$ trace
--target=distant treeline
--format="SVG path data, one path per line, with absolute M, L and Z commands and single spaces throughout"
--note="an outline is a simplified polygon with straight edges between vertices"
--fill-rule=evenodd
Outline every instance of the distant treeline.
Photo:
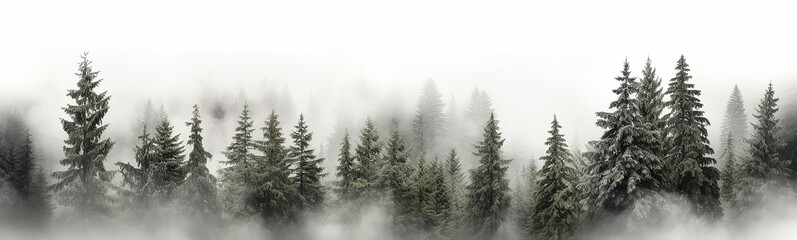
M 52 219 L 54 206 L 64 209 L 56 219 L 64 223 L 91 224 L 101 220 L 123 216 L 146 222 L 160 216 L 186 216 L 196 224 L 212 227 L 256 218 L 280 238 L 302 238 L 294 229 L 303 222 L 335 209 L 346 213 L 339 221 L 353 225 L 368 206 L 381 207 L 388 215 L 387 233 L 400 239 L 490 239 L 501 236 L 501 226 L 510 225 L 523 229 L 525 239 L 573 239 L 599 236 L 604 229 L 632 231 L 652 227 L 678 203 L 685 203 L 689 212 L 706 222 L 734 221 L 757 209 L 770 192 L 793 191 L 797 152 L 797 111 L 786 111 L 784 124 L 778 121 L 778 99 L 770 82 L 749 124 L 739 88 L 734 86 L 722 124 L 722 146 L 717 152 L 709 146 L 706 117 L 686 59 L 681 55 L 666 89 L 648 58 L 639 78 L 632 76 L 628 61 L 623 64 L 608 112 L 598 112 L 596 125 L 605 130 L 601 138 L 590 142 L 585 153 L 569 149 L 557 118 L 553 116 L 541 169 L 530 162 L 520 183 L 513 191 L 507 175 L 509 164 L 501 149 L 505 142 L 489 98 L 483 91 L 474 89 L 466 118 L 444 113 L 440 92 L 430 79 L 424 86 L 410 133 L 402 133 L 399 121 L 393 120 L 391 132 L 381 135 L 370 118 L 358 132 L 342 129 L 337 159 L 323 159 L 310 144 L 314 135 L 303 114 L 286 130 L 273 110 L 262 125 L 250 117 L 248 104 L 244 105 L 228 147 L 222 153 L 223 168 L 214 174 L 205 166 L 213 155 L 204 149 L 201 108 L 194 104 L 192 117 L 184 125 L 191 131 L 185 144 L 164 112 L 156 113 L 150 103 L 145 108 L 132 161 L 114 163 L 115 169 L 106 169 L 106 159 L 115 142 L 103 135 L 109 124 L 103 121 L 109 109 L 110 94 L 98 90 L 101 80 L 84 53 L 79 64 L 77 87 L 66 94 L 75 101 L 62 108 L 67 116 L 60 121 L 68 137 L 64 140 L 62 170 L 53 172 L 51 185 L 34 156 L 32 140 L 23 119 L 14 115 L 3 120 L 0 147 L 0 222 L 10 226 L 43 227 Z M 468 145 L 478 163 L 474 169 L 463 169 L 458 151 Z M 455 142 L 444 137 L 448 132 L 473 131 Z M 336 170 L 324 169 L 321 161 L 337 161 Z M 334 184 L 323 184 L 321 178 L 334 171 Z M 213 116 L 224 115 L 216 105 L 211 110 Z M 113 183 L 114 175 L 121 175 L 121 185 Z M 478 128 L 463 126 L 478 122 Z

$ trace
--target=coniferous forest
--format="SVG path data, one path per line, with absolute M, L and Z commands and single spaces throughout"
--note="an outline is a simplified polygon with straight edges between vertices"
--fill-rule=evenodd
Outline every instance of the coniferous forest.
M 707 119 L 702 101 L 701 83 L 684 55 L 659 66 L 675 69 L 673 76 L 661 76 L 649 57 L 636 72 L 629 61 L 617 62 L 615 78 L 599 79 L 615 85 L 613 89 L 594 89 L 611 93 L 612 99 L 590 121 L 603 132 L 583 146 L 571 146 L 561 116 L 537 116 L 551 122 L 545 126 L 543 152 L 531 159 L 512 159 L 505 149 L 507 130 L 486 91 L 475 88 L 463 109 L 458 109 L 455 101 L 444 102 L 442 91 L 431 78 L 424 83 L 412 117 L 365 117 L 355 126 L 338 123 L 330 136 L 314 135 L 314 126 L 330 123 L 297 111 L 286 111 L 278 105 L 264 106 L 257 101 L 224 102 L 183 104 L 191 118 L 175 119 L 163 106 L 157 111 L 153 100 L 147 100 L 143 109 L 134 109 L 138 118 L 128 139 L 114 139 L 105 131 L 114 123 L 107 120 L 113 109 L 130 107 L 110 104 L 115 93 L 103 88 L 103 75 L 85 52 L 79 59 L 71 88 L 62 91 L 71 100 L 60 109 L 59 121 L 64 137 L 59 159 L 43 159 L 35 153 L 43 151 L 29 132 L 37 127 L 15 112 L 4 113 L 0 128 L 0 234 L 48 238 L 68 229 L 117 228 L 123 226 L 141 231 L 171 230 L 188 239 L 326 239 L 325 233 L 347 239 L 538 239 L 542 240 L 656 238 L 654 234 L 682 230 L 683 224 L 727 231 L 727 239 L 789 202 L 797 201 L 797 103 L 779 101 L 783 97 L 774 81 L 763 87 L 758 99 L 742 99 L 743 88 L 727 83 L 728 98 L 722 119 Z M 707 130 L 713 120 L 721 125 L 720 136 L 710 136 Z M 207 147 L 208 141 L 225 143 L 222 151 L 212 152 Z M 131 145 L 123 154 L 110 154 L 121 143 Z M 218 139 L 216 128 L 225 126 L 230 134 Z M 755 109 L 745 109 L 744 100 L 757 102 Z M 221 119 L 230 119 L 231 125 L 213 124 Z M 58 162 L 52 171 L 45 167 L 48 161 Z M 712 139 L 719 139 L 718 148 L 712 148 Z M 27 235 L 12 230 L 42 234 Z M 680 237 L 664 234 L 664 239 Z

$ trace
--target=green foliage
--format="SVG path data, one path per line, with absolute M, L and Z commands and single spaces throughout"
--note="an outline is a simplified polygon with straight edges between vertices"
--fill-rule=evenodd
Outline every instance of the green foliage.
M 252 194 L 255 185 L 253 179 L 253 172 L 257 156 L 253 154 L 255 143 L 252 136 L 254 130 L 252 121 L 249 115 L 248 105 L 244 104 L 242 112 L 237 123 L 233 140 L 223 153 L 228 160 L 220 162 L 227 166 L 220 170 L 221 193 L 220 195 L 224 211 L 229 217 L 236 218 L 241 218 L 250 216 L 254 214 L 254 209 L 244 201 Z
M 109 108 L 108 103 L 110 99 L 106 92 L 97 93 L 96 89 L 102 80 L 96 78 L 99 72 L 93 71 L 85 52 L 79 65 L 77 89 L 68 90 L 67 96 L 74 100 L 74 104 L 69 104 L 63 108 L 69 119 L 61 119 L 62 127 L 68 136 L 63 147 L 65 158 L 60 160 L 60 164 L 68 169 L 54 172 L 52 176 L 58 180 L 49 188 L 56 192 L 57 200 L 62 205 L 75 211 L 77 218 L 86 220 L 109 215 L 111 198 L 108 194 L 108 189 L 112 187 L 111 180 L 114 173 L 105 169 L 104 162 L 114 143 L 108 138 L 102 139 L 102 135 L 109 125 L 103 123 L 103 119 Z
M 416 146 L 413 150 L 416 151 L 416 156 L 431 154 L 435 153 L 439 144 L 438 142 L 444 133 L 446 119 L 443 110 L 444 104 L 442 100 L 442 95 L 432 79 L 428 79 L 424 85 L 417 107 L 416 113 L 412 123 Z
M 361 131 L 360 142 L 357 146 L 355 155 L 356 163 L 354 166 L 355 179 L 352 184 L 354 198 L 366 201 L 376 200 L 378 197 L 377 172 L 382 166 L 380 155 L 381 151 L 381 145 L 378 133 L 371 118 L 366 120 L 366 125 Z
M 190 129 L 190 133 L 188 143 L 192 148 L 185 166 L 186 176 L 185 182 L 180 187 L 180 198 L 189 215 L 198 217 L 205 221 L 214 222 L 219 218 L 220 210 L 221 209 L 216 186 L 216 179 L 209 171 L 206 165 L 212 156 L 210 153 L 205 150 L 203 143 L 201 120 L 198 107 L 194 104 L 191 121 L 185 123 Z
M 670 80 L 668 91 L 670 98 L 666 105 L 672 110 L 668 115 L 667 130 L 669 137 L 669 149 L 666 159 L 667 168 L 671 175 L 670 190 L 674 191 L 685 196 L 690 203 L 693 212 L 699 216 L 711 220 L 718 220 L 723 214 L 720 206 L 718 181 L 720 177 L 719 170 L 712 165 L 716 163 L 715 159 L 708 156 L 714 153 L 709 144 L 706 127 L 709 123 L 708 119 L 704 117 L 704 112 L 700 110 L 703 105 L 699 99 L 701 91 L 696 89 L 690 81 L 692 77 L 689 73 L 690 69 L 682 55 L 676 64 L 676 76 Z
M 479 159 L 480 165 L 471 171 L 471 182 L 466 189 L 468 190 L 467 197 L 468 200 L 466 217 L 468 225 L 475 239 L 489 239 L 493 237 L 497 231 L 501 223 L 505 218 L 510 204 L 509 185 L 506 175 L 509 161 L 501 158 L 501 148 L 504 142 L 501 136 L 494 114 L 491 114 L 484 128 L 483 140 L 478 143 L 475 154 Z
M 399 131 L 398 123 L 394 123 L 393 129 L 385 152 L 383 158 L 385 162 L 379 172 L 379 180 L 380 188 L 384 189 L 385 193 L 385 198 L 384 205 L 391 211 L 393 218 L 393 226 L 392 230 L 395 235 L 400 235 L 410 230 L 412 223 L 412 204 L 413 196 L 408 182 L 411 169 L 410 171 L 407 161 L 408 155 L 405 148 L 404 141 Z
M 265 127 L 261 128 L 264 137 L 264 141 L 258 141 L 256 146 L 263 154 L 254 165 L 254 170 L 251 175 L 254 186 L 253 192 L 248 198 L 246 203 L 254 209 L 267 223 L 281 225 L 296 220 L 298 209 L 300 205 L 300 200 L 299 193 L 295 186 L 290 179 L 292 161 L 287 156 L 288 150 L 284 145 L 285 139 L 282 135 L 278 116 L 273 110 L 265 123 Z
M 304 115 L 301 113 L 299 121 L 291 135 L 294 145 L 290 147 L 289 154 L 290 160 L 298 165 L 294 171 L 295 173 L 292 179 L 296 187 L 301 198 L 301 206 L 302 210 L 309 210 L 313 211 L 318 210 L 323 206 L 325 198 L 324 192 L 324 188 L 321 184 L 320 179 L 326 175 L 322 173 L 323 170 L 320 165 L 324 159 L 316 157 L 313 149 L 309 148 L 313 133 L 309 131 L 304 119 Z
M 639 109 L 639 100 L 635 98 L 637 91 L 635 78 L 630 77 L 629 64 L 625 61 L 621 75 L 615 78 L 621 85 L 613 91 L 617 95 L 617 99 L 609 104 L 613 112 L 600 112 L 596 114 L 599 118 L 596 124 L 605 130 L 600 140 L 591 142 L 592 149 L 583 155 L 589 160 L 582 186 L 585 206 L 587 211 L 585 217 L 586 223 L 593 225 L 607 224 L 617 220 L 615 216 L 634 210 L 641 199 L 656 195 L 662 184 L 662 163 L 656 153 L 656 145 L 660 140 L 659 132 L 651 130 L 651 125 L 642 123 L 642 118 Z
M 350 151 L 351 148 L 348 131 L 347 129 L 342 140 L 342 144 L 339 155 L 339 164 L 337 167 L 337 171 L 336 175 L 338 179 L 335 183 L 336 187 L 335 192 L 338 198 L 341 203 L 347 203 L 352 201 L 356 198 L 354 186 L 357 176 L 355 170 L 355 163 Z
M 182 184 L 185 178 L 185 171 L 183 168 L 184 154 L 184 148 L 179 138 L 180 134 L 173 134 L 173 127 L 167 118 L 163 118 L 155 131 L 155 135 L 152 141 L 154 149 L 154 156 L 151 165 L 152 176 L 149 183 L 153 185 L 155 197 L 162 201 L 172 201 L 177 187 Z
M 723 201 L 729 203 L 735 199 L 736 193 L 735 195 L 734 188 L 737 182 L 738 173 L 738 169 L 735 155 L 735 150 L 734 139 L 732 134 L 728 134 L 724 146 L 725 146 L 723 154 L 719 157 L 724 157 L 726 160 L 725 164 L 721 172 L 721 184 L 720 193 Z
M 575 186 L 578 180 L 575 170 L 568 164 L 572 159 L 563 135 L 559 133 L 560 126 L 555 115 L 550 132 L 551 136 L 545 141 L 548 148 L 545 156 L 540 158 L 545 162 L 540 172 L 541 178 L 537 184 L 537 188 L 534 194 L 530 217 L 528 223 L 530 235 L 536 236 L 536 239 L 549 239 L 554 240 L 571 239 L 576 231 L 579 220 L 579 208 Z
M 748 135 L 748 120 L 745 111 L 744 104 L 741 93 L 737 85 L 734 85 L 733 91 L 727 103 L 722 124 L 720 139 L 723 141 L 720 149 L 728 149 L 728 145 L 731 143 L 735 146 L 743 146 L 744 140 Z M 721 160 L 728 161 L 727 157 L 738 155 L 742 152 L 743 148 L 730 148 L 735 151 L 733 155 L 723 154 L 724 158 L 720 157 Z M 724 140 L 729 138 L 733 140 L 730 142 Z

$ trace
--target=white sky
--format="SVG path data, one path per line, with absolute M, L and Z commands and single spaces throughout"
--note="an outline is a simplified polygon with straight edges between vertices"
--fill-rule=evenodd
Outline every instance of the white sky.
M 198 96 L 201 87 L 214 86 L 235 92 L 267 78 L 289 86 L 300 110 L 306 107 L 310 96 L 324 98 L 332 86 L 363 80 L 379 91 L 404 96 L 409 107 L 414 106 L 423 81 L 432 77 L 439 85 L 447 102 L 453 93 L 462 108 L 472 87 L 484 88 L 495 101 L 509 149 L 540 156 L 552 114 L 558 114 L 566 132 L 584 143 L 602 132 L 594 126 L 594 112 L 607 109 L 623 59 L 627 57 L 636 76 L 649 55 L 665 82 L 673 76 L 675 61 L 683 53 L 691 66 L 696 86 L 705 92 L 702 98 L 712 125 L 712 141 L 717 135 L 726 101 L 734 83 L 740 85 L 750 114 L 769 81 L 781 86 L 797 83 L 797 37 L 795 33 L 796 8 L 785 1 L 396 1 L 133 1 L 22 1 L 0 0 L 0 100 L 6 104 L 36 99 L 30 110 L 43 127 L 39 134 L 61 131 L 56 118 L 63 117 L 59 107 L 66 103 L 65 90 L 74 86 L 76 64 L 82 51 L 87 51 L 105 80 L 103 88 L 113 95 L 112 109 L 140 100 L 144 95 L 163 100 Z M 128 129 L 119 116 L 110 119 L 113 128 Z M 193 102 L 185 102 L 180 114 L 187 114 Z M 59 146 L 61 139 L 49 140 L 42 145 Z M 322 135 L 332 123 L 318 123 Z

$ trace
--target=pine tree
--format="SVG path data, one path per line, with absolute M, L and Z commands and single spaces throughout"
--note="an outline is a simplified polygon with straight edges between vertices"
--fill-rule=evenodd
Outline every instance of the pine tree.
M 408 155 L 405 148 L 404 141 L 399 130 L 398 123 L 394 122 L 390 138 L 383 158 L 385 163 L 379 173 L 379 183 L 386 193 L 385 195 L 386 199 L 385 204 L 392 212 L 393 218 L 393 232 L 397 234 L 405 233 L 410 230 L 411 206 L 411 196 L 410 187 L 407 182 L 410 176 L 410 170 L 407 164 Z
M 122 187 L 127 187 L 127 189 L 121 188 L 118 189 L 119 194 L 125 202 L 128 208 L 135 210 L 142 208 L 148 208 L 149 203 L 155 192 L 155 188 L 153 183 L 151 183 L 153 175 L 152 165 L 156 157 L 156 150 L 153 141 L 148 132 L 146 123 L 141 127 L 141 135 L 137 138 L 141 141 L 139 145 L 135 147 L 135 154 L 134 159 L 137 166 L 134 166 L 129 163 L 121 162 L 114 163 L 119 167 L 119 172 L 123 175 L 122 183 Z
M 454 232 L 454 209 L 453 193 L 447 182 L 444 168 L 440 162 L 435 159 L 430 168 L 430 176 L 429 185 L 432 190 L 433 221 L 431 227 L 433 237 L 437 239 L 448 239 Z
M 666 152 L 666 147 L 665 143 L 666 139 L 665 133 L 666 121 L 662 113 L 665 107 L 663 90 L 661 86 L 661 79 L 656 74 L 656 69 L 652 67 L 651 60 L 648 58 L 642 72 L 643 76 L 640 82 L 637 95 L 638 103 L 637 110 L 641 118 L 641 123 L 645 125 L 649 130 L 659 132 L 659 138 L 654 146 L 656 155 L 663 159 Z
M 254 128 L 249 113 L 248 105 L 244 104 L 232 141 L 223 153 L 228 160 L 220 162 L 227 166 L 220 170 L 220 178 L 222 194 L 220 195 L 225 212 L 235 218 L 247 217 L 254 214 L 254 210 L 247 204 L 246 200 L 252 193 L 255 186 L 253 179 L 253 172 L 256 161 L 256 157 L 253 152 L 255 144 L 252 135 Z
M 348 131 L 347 129 L 342 140 L 342 146 L 339 155 L 339 164 L 337 167 L 337 171 L 336 175 L 338 179 L 335 183 L 336 187 L 335 192 L 339 200 L 343 203 L 347 203 L 352 201 L 356 198 L 354 186 L 354 182 L 358 179 L 355 170 L 355 160 L 351 154 L 350 149 L 351 149 Z
M 722 127 L 720 139 L 725 140 L 732 136 L 732 142 L 723 141 L 720 149 L 728 149 L 728 144 L 731 143 L 735 146 L 743 146 L 744 140 L 748 135 L 748 122 L 741 93 L 737 85 L 734 85 L 733 91 L 727 104 Z M 725 158 L 719 158 L 726 163 L 729 161 L 728 157 L 740 154 L 740 149 L 734 149 L 735 153 L 732 155 L 724 154 Z
M 435 84 L 433 80 L 429 79 L 425 83 L 418 103 L 415 117 L 413 121 L 413 132 L 415 135 L 415 140 L 417 147 L 413 150 L 417 151 L 417 155 L 434 154 L 437 149 L 438 142 L 444 133 L 444 126 L 446 119 L 443 110 L 444 104 L 442 100 L 442 95 Z
M 210 153 L 205 150 L 203 143 L 201 121 L 198 107 L 194 104 L 191 121 L 185 123 L 190 129 L 188 144 L 192 146 L 192 150 L 189 154 L 189 158 L 184 167 L 186 174 L 185 182 L 180 186 L 182 203 L 187 209 L 190 215 L 194 215 L 210 222 L 214 222 L 219 217 L 220 209 L 220 205 L 216 185 L 216 178 L 209 171 L 206 165 L 212 156 Z
M 662 162 L 655 153 L 655 147 L 660 138 L 659 132 L 652 131 L 644 124 L 640 123 L 641 117 L 638 108 L 639 100 L 634 97 L 637 92 L 635 78 L 630 77 L 629 63 L 625 60 L 621 76 L 614 78 L 621 83 L 618 88 L 612 91 L 617 95 L 617 99 L 609 104 L 613 112 L 600 112 L 596 114 L 599 118 L 596 124 L 605 130 L 600 139 L 590 143 L 594 148 L 583 155 L 590 160 L 582 187 L 585 195 L 584 203 L 587 211 L 585 216 L 587 224 L 596 225 L 603 224 L 618 220 L 615 216 L 637 209 L 637 204 L 641 199 L 656 198 L 662 182 Z
M 151 163 L 152 173 L 151 183 L 154 189 L 156 197 L 161 200 L 168 201 L 173 200 L 175 189 L 185 181 L 185 169 L 183 169 L 184 161 L 184 148 L 179 138 L 180 134 L 174 135 L 172 126 L 168 118 L 163 118 L 156 129 L 154 138 L 151 140 L 154 148 L 154 157 Z
M 69 119 L 61 119 L 61 123 L 68 136 L 64 148 L 65 158 L 60 161 L 61 165 L 66 166 L 67 170 L 57 171 L 52 174 L 58 181 L 51 186 L 52 190 L 56 192 L 58 201 L 63 205 L 76 211 L 79 218 L 90 219 L 96 216 L 107 216 L 110 211 L 109 206 L 111 198 L 108 194 L 108 188 L 112 187 L 111 180 L 114 172 L 106 170 L 103 163 L 114 144 L 109 138 L 102 139 L 102 135 L 109 125 L 102 121 L 109 108 L 108 103 L 110 99 L 106 92 L 97 93 L 96 88 L 103 81 L 97 78 L 98 72 L 93 71 L 90 65 L 91 61 L 86 58 L 87 53 L 83 53 L 79 64 L 77 89 L 69 90 L 67 95 L 74 100 L 76 104 L 69 104 L 62 109 L 68 114 Z
M 701 91 L 694 88 L 694 84 L 690 83 L 689 67 L 682 54 L 675 69 L 677 72 L 675 77 L 670 80 L 669 87 L 666 93 L 671 97 L 667 104 L 671 111 L 668 115 L 667 130 L 669 137 L 669 149 L 666 159 L 666 163 L 672 179 L 670 189 L 685 196 L 690 203 L 693 212 L 699 216 L 711 220 L 719 219 L 722 215 L 722 209 L 719 202 L 719 192 L 718 181 L 721 173 L 712 165 L 716 163 L 715 159 L 707 156 L 714 153 L 709 144 L 706 127 L 710 122 L 703 116 L 704 112 L 700 110 L 703 106 L 699 99 Z
M 737 166 L 735 154 L 735 148 L 733 135 L 732 133 L 727 135 L 724 151 L 720 158 L 724 157 L 726 161 L 721 173 L 721 197 L 726 203 L 730 203 L 735 197 L 734 187 L 737 181 Z
M 509 161 L 501 158 L 501 147 L 505 141 L 501 137 L 494 114 L 491 114 L 484 128 L 483 140 L 478 143 L 475 154 L 479 159 L 480 166 L 475 169 L 471 170 L 471 183 L 467 186 L 468 191 L 467 196 L 468 201 L 467 208 L 467 221 L 475 239 L 490 239 L 497 231 L 500 224 L 506 216 L 510 202 L 509 187 L 506 175 Z
M 360 142 L 356 148 L 355 158 L 357 161 L 354 168 L 355 176 L 355 180 L 353 183 L 353 193 L 355 198 L 367 201 L 375 200 L 377 197 L 377 189 L 376 178 L 380 163 L 381 144 L 379 140 L 379 136 L 372 120 L 367 118 L 366 125 L 361 131 Z
M 447 179 L 448 188 L 450 189 L 452 197 L 452 228 L 456 233 L 464 227 L 463 220 L 465 213 L 466 202 L 465 200 L 466 192 L 465 194 L 466 187 L 465 178 L 459 158 L 455 149 L 453 147 L 449 152 L 444 165 L 445 176 Z
M 466 116 L 473 124 L 480 125 L 488 121 L 489 115 L 493 112 L 492 101 L 485 91 L 476 88 L 471 92 L 470 99 L 466 112 Z
M 11 183 L 16 193 L 16 201 L 14 201 L 14 213 L 11 217 L 15 218 L 15 223 L 23 227 L 26 225 L 39 227 L 47 223 L 52 215 L 52 207 L 51 198 L 46 188 L 47 183 L 42 171 L 36 162 L 33 152 L 33 144 L 30 137 L 30 134 L 26 131 L 24 139 L 16 150 L 12 147 L 9 150 L 8 160 L 13 164 L 7 180 Z
M 535 236 L 539 239 L 552 239 L 559 240 L 573 238 L 578 222 L 578 211 L 579 207 L 576 203 L 575 183 L 577 182 L 575 170 L 568 163 L 572 160 L 563 135 L 559 133 L 560 126 L 555 115 L 550 132 L 551 136 L 545 141 L 548 148 L 546 155 L 540 158 L 545 162 L 540 172 L 541 178 L 535 193 L 531 209 L 531 216 L 528 223 L 530 234 Z
M 748 141 L 748 146 L 747 151 L 750 158 L 741 163 L 739 183 L 736 188 L 737 196 L 734 205 L 740 212 L 745 212 L 756 207 L 761 201 L 766 190 L 771 190 L 783 185 L 789 177 L 790 172 L 788 160 L 780 159 L 779 153 L 784 144 L 776 137 L 780 128 L 779 121 L 775 115 L 779 109 L 777 103 L 779 99 L 774 97 L 774 92 L 771 82 L 763 97 L 758 105 L 757 112 L 754 116 L 757 120 L 757 124 L 753 124 L 753 135 Z
M 308 127 L 304 119 L 304 115 L 300 114 L 299 121 L 291 135 L 295 146 L 290 146 L 290 157 L 297 165 L 293 181 L 301 197 L 303 210 L 318 210 L 322 207 L 325 197 L 324 192 L 324 188 L 321 184 L 320 179 L 326 175 L 322 173 L 323 169 L 320 165 L 324 158 L 317 158 L 314 153 L 314 150 L 309 147 L 313 133 L 308 131 Z
M 290 166 L 293 164 L 287 156 L 288 150 L 284 145 L 285 139 L 282 135 L 280 124 L 276 113 L 273 109 L 262 129 L 264 138 L 264 141 L 258 141 L 256 146 L 263 154 L 261 158 L 254 166 L 255 170 L 252 177 L 255 184 L 255 188 L 247 203 L 253 207 L 259 215 L 269 223 L 278 225 L 285 224 L 295 219 L 299 205 L 299 193 L 290 178 L 291 171 Z

